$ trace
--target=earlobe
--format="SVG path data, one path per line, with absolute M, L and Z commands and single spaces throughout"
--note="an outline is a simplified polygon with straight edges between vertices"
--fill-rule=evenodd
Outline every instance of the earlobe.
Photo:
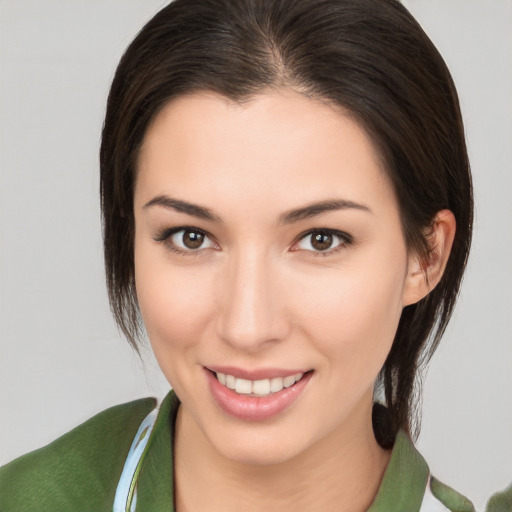
M 403 299 L 403 306 L 414 304 L 423 298 L 438 284 L 442 277 L 450 254 L 456 230 L 456 221 L 452 212 L 448 210 L 441 210 L 436 215 L 431 226 L 425 234 L 425 236 L 429 244 L 430 250 L 427 256 L 419 255 L 414 253 L 409 256 L 408 267 L 408 271 L 404 288 Z

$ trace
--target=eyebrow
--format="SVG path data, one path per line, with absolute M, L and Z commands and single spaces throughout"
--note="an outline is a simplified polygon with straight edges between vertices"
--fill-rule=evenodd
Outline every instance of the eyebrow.
M 290 224 L 317 216 L 325 213 L 339 210 L 354 209 L 365 212 L 372 213 L 370 209 L 365 205 L 348 200 L 342 199 L 332 199 L 318 202 L 284 212 L 278 217 L 278 224 Z M 174 198 L 164 195 L 159 195 L 147 202 L 143 207 L 144 209 L 153 206 L 160 206 L 193 216 L 203 220 L 218 223 L 222 223 L 222 219 L 208 208 L 192 203 Z
M 159 195 L 152 199 L 143 206 L 144 209 L 153 206 L 157 205 L 193 216 L 205 220 L 218 223 L 222 223 L 221 218 L 216 215 L 209 209 L 205 207 L 181 200 L 176 199 L 165 195 Z
M 367 206 L 349 200 L 339 199 L 329 200 L 314 203 L 282 213 L 279 217 L 278 223 L 283 224 L 290 224 L 302 220 L 314 217 L 324 213 L 340 210 L 353 209 L 359 210 L 371 213 L 371 211 Z

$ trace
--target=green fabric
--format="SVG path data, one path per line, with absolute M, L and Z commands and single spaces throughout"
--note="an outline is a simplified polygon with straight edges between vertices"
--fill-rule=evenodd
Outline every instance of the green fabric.
M 473 504 L 466 498 L 450 487 L 440 482 L 432 476 L 430 484 L 431 490 L 433 495 L 453 512 L 474 512 L 475 510 Z
M 144 418 L 155 406 L 155 399 L 145 399 L 118 406 L 101 413 L 44 448 L 23 456 L 0 469 L 0 512 L 7 512 L 107 512 L 111 512 L 116 488 L 130 447 L 138 427 Z M 174 425 L 179 404 L 176 395 L 171 391 L 162 403 L 142 461 L 137 493 L 137 512 L 174 512 L 172 456 Z M 405 433 L 399 432 L 378 493 L 368 512 L 419 512 L 429 474 L 428 466 Z M 452 511 L 472 511 L 470 502 L 433 478 L 432 493 Z M 511 509 L 494 508 L 488 512 L 511 512 Z
M 415 512 L 419 511 L 427 483 L 429 472 L 427 464 L 404 432 L 399 432 L 396 438 L 391 457 L 385 472 L 380 488 L 374 501 L 368 512 Z
M 174 511 L 173 486 L 173 467 L 172 458 L 174 425 L 179 404 L 178 400 L 175 394 L 171 391 L 163 401 L 146 450 L 146 455 L 143 461 L 138 483 L 136 512 L 164 512 Z
M 500 493 L 493 495 L 490 499 L 487 505 L 487 512 L 512 512 L 512 483 L 507 489 Z
M 137 430 L 144 417 L 155 407 L 155 399 L 144 399 L 111 408 L 97 415 L 45 447 L 18 458 L 0 469 L 0 512 L 88 512 L 111 512 L 115 493 L 116 482 L 120 477 L 129 448 Z

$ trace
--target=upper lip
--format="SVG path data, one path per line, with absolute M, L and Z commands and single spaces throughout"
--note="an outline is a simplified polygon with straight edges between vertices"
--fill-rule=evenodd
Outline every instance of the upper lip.
M 254 381 L 280 377 L 281 378 L 307 372 L 309 370 L 299 369 L 269 368 L 247 369 L 229 366 L 207 366 L 206 369 L 216 373 L 220 373 L 233 376 L 239 378 Z

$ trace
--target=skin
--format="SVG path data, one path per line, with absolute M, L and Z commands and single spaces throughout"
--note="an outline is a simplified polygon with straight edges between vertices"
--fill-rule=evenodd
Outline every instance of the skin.
M 424 269 L 419 258 L 405 247 L 395 196 L 369 137 L 353 119 L 333 107 L 287 89 L 260 94 L 240 105 L 212 93 L 196 93 L 173 100 L 157 116 L 148 129 L 140 155 L 134 197 L 136 290 L 143 318 L 157 361 L 181 401 L 176 427 L 175 454 L 176 507 L 180 511 L 288 510 L 365 511 L 373 501 L 390 455 L 377 444 L 370 424 L 374 383 L 390 349 L 403 307 L 420 299 L 437 283 L 442 274 L 455 229 L 453 215 L 446 210 L 438 214 L 431 240 L 436 252 Z M 299 397 L 284 411 L 265 421 L 245 421 L 228 414 L 217 405 L 208 388 L 205 367 L 227 365 L 244 369 L 313 369 L 312 377 Z M 322 201 L 343 199 L 361 206 L 333 210 L 285 224 L 277 222 L 284 212 Z M 154 201 L 164 195 L 210 209 L 220 221 L 204 220 Z M 167 229 L 190 226 L 206 234 L 201 246 L 188 250 L 181 232 L 165 238 Z M 349 236 L 333 236 L 329 249 L 320 251 L 307 233 L 321 228 L 343 232 Z M 177 245 L 187 252 L 180 255 L 171 249 Z

